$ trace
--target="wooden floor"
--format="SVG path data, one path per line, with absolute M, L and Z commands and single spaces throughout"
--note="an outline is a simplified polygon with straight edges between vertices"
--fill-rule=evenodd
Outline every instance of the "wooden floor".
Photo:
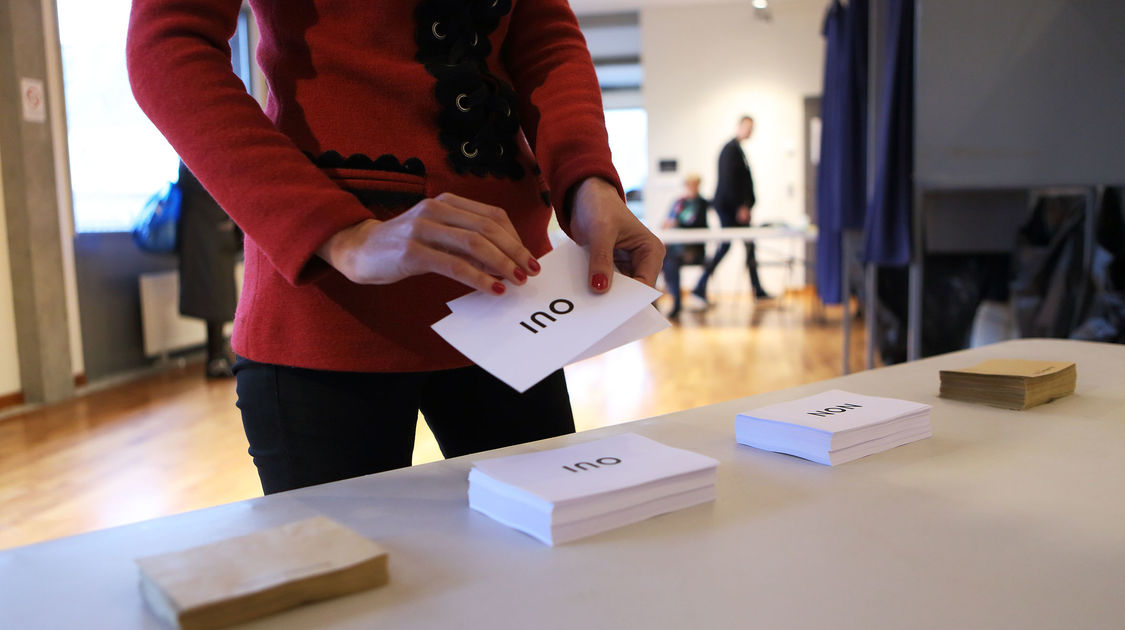
M 200 365 L 189 365 L 0 421 L 0 549 L 196 509 L 262 495 L 235 405 L 234 382 L 204 380 Z M 834 377 L 841 373 L 840 309 L 815 310 L 807 296 L 754 304 L 748 297 L 721 302 L 705 313 L 685 313 L 676 327 L 659 335 L 569 367 L 567 373 L 578 430 L 601 427 Z M 414 463 L 440 459 L 437 445 L 421 422 Z M 853 330 L 853 348 L 863 348 L 859 324 Z M 856 351 L 852 368 L 861 369 L 861 358 Z

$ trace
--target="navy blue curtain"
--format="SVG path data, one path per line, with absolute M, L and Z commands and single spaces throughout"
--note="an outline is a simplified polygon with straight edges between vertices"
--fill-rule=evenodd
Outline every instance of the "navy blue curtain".
M 865 236 L 864 261 L 884 265 L 904 265 L 909 263 L 911 254 L 914 70 L 914 0 L 888 0 L 887 35 L 882 54 L 887 60 L 881 93 L 882 97 L 875 160 L 875 183 L 864 227 Z
M 867 0 L 852 0 L 846 5 L 838 0 L 834 0 L 828 10 L 824 23 L 823 33 L 826 40 L 825 71 L 821 110 L 822 127 L 820 160 L 817 175 L 817 288 L 824 303 L 838 303 L 842 302 L 841 269 L 842 232 L 863 227 L 866 204 L 866 171 L 867 43 L 868 17 Z

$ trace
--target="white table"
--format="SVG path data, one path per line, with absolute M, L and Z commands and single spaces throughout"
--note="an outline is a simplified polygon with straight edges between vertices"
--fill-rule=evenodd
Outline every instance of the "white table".
M 0 553 L 0 628 L 158 628 L 139 597 L 133 558 L 199 544 L 323 513 L 384 544 L 391 552 L 392 585 L 378 590 L 287 612 L 247 626 L 255 628 L 818 628 L 1125 628 L 1125 346 L 1039 340 L 1005 343 L 505 450 L 509 453 L 555 447 L 630 430 L 720 459 L 717 501 L 551 549 L 466 508 L 467 457 L 228 505 Z M 738 411 L 832 388 L 932 403 L 934 437 L 834 468 L 735 444 L 732 421 Z M 1009 411 L 936 398 L 939 368 L 969 365 L 990 356 L 1078 361 L 1078 394 L 1025 412 Z
M 669 228 L 654 230 L 654 234 L 665 244 L 772 240 L 779 239 L 798 239 L 806 241 L 816 241 L 817 233 L 814 227 L 803 228 L 783 227 L 732 227 L 728 228 Z
M 786 270 L 785 290 L 782 297 L 789 293 L 793 267 L 798 264 L 807 269 L 812 262 L 805 253 L 804 243 L 814 243 L 817 238 L 817 230 L 815 226 L 801 228 L 782 226 L 760 226 L 754 227 L 695 228 L 667 228 L 654 230 L 654 234 L 666 245 L 681 244 L 724 243 L 751 241 L 757 243 L 769 241 L 800 241 L 799 252 L 792 251 L 782 252 L 761 249 L 758 254 L 777 255 L 781 256 L 781 260 L 771 261 L 758 261 L 759 268 L 771 266 L 784 266 Z M 818 311 L 817 318 L 822 320 L 823 314 Z

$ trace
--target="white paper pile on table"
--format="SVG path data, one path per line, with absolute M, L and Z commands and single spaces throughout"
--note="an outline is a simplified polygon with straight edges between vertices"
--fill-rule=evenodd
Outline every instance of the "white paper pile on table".
M 375 543 L 326 517 L 314 517 L 282 526 L 181 551 L 138 559 L 142 593 L 151 610 L 169 626 L 186 630 L 211 630 L 245 622 L 306 603 L 353 593 L 388 583 L 387 552 Z
M 469 506 L 504 524 L 524 532 L 549 545 L 560 544 L 636 522 L 661 514 L 714 500 L 718 461 L 706 456 L 671 447 L 635 434 L 629 433 L 587 443 L 546 451 L 474 462 L 469 478 Z
M 972 367 L 955 370 L 940 370 L 940 396 L 964 401 L 982 403 L 1015 410 L 1024 410 L 1074 393 L 1077 375 L 1075 363 L 1064 361 L 1047 361 L 997 359 L 985 361 Z
M 475 292 L 449 302 L 452 313 L 431 327 L 449 343 L 476 364 L 522 393 L 552 373 L 568 364 L 588 358 L 663 330 L 671 325 L 651 304 L 662 293 L 619 273 L 615 273 L 610 291 L 604 295 L 593 294 L 588 285 L 589 253 L 572 241 L 564 239 L 553 251 L 540 258 L 542 272 L 521 286 L 509 285 L 503 296 Z
M 736 438 L 739 443 L 770 451 L 789 454 L 826 465 L 840 464 L 931 436 L 930 405 L 897 399 L 862 395 L 838 390 L 832 390 L 805 398 L 759 408 L 738 414 L 736 421 Z

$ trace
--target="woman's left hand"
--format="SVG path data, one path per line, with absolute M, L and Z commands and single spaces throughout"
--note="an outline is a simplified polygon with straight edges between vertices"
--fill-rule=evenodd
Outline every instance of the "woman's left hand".
M 615 265 L 623 273 L 650 286 L 654 286 L 665 257 L 665 246 L 625 205 L 614 186 L 599 178 L 588 178 L 576 187 L 572 198 L 569 235 L 577 244 L 590 247 L 589 284 L 597 294 L 609 291 Z

